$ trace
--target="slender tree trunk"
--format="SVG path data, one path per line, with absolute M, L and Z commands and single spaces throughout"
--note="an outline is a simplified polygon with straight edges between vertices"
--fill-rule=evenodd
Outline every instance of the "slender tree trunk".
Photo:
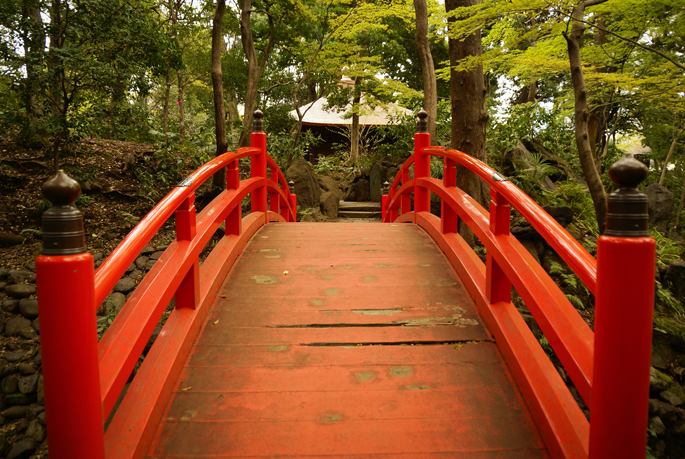
M 667 169 L 668 164 L 671 157 L 677 145 L 677 143 L 681 135 L 685 129 L 684 125 L 678 132 L 674 134 L 671 144 L 662 169 L 659 181 L 659 185 L 662 185 L 664 180 Z
M 421 65 L 424 89 L 424 109 L 428 114 L 428 130 L 434 142 L 436 137 L 437 105 L 437 86 L 434 65 L 428 39 L 428 19 L 427 4 L 426 0 L 414 0 L 416 23 L 415 42 Z
M 40 6 L 38 0 L 24 0 L 22 13 L 27 25 L 23 38 L 24 46 L 24 53 L 26 65 L 25 93 L 25 106 L 27 117 L 26 131 L 27 137 L 33 138 L 35 134 L 35 126 L 38 119 L 42 114 L 42 109 L 38 104 L 35 96 L 38 90 L 43 62 L 43 53 L 45 49 L 46 39 L 43 27 L 42 18 L 40 14 Z
M 482 64 L 468 71 L 457 72 L 451 69 L 450 85 L 451 89 L 451 116 L 450 147 L 462 151 L 482 161 L 486 162 L 485 141 L 486 126 L 488 118 L 485 102 L 485 88 Z M 475 33 L 461 40 L 449 39 L 450 66 L 454 67 L 460 60 L 473 56 L 478 56 L 482 55 L 481 33 L 479 29 Z M 483 185 L 478 177 L 463 167 L 457 167 L 457 186 L 466 192 L 479 203 L 486 205 L 486 199 L 483 192 Z M 446 0 L 445 5 L 447 13 L 461 7 L 466 7 L 478 4 L 481 0 Z
M 676 215 L 675 222 L 671 233 L 675 232 L 677 235 L 679 222 L 680 220 L 680 216 L 683 209 L 683 205 L 685 200 L 685 173 L 683 173 L 683 181 L 681 187 L 681 192 L 679 205 L 675 215 Z M 681 157 L 681 164 L 684 157 L 685 159 L 685 145 L 683 148 L 683 153 Z
M 563 33 L 567 42 L 572 81 L 574 90 L 575 114 L 575 134 L 581 166 L 594 204 L 597 222 L 600 234 L 604 234 L 607 206 L 607 196 L 595 163 L 595 159 L 588 129 L 589 111 L 587 99 L 587 91 L 585 83 L 580 52 L 584 27 L 583 19 L 585 8 L 605 2 L 607 0 L 585 0 L 578 4 L 572 12 L 572 28 L 570 34 Z
M 183 93 L 184 87 L 182 80 L 182 71 L 178 69 L 177 74 L 178 96 L 177 102 L 179 113 L 179 141 L 180 145 L 183 145 L 185 140 L 185 121 Z M 222 95 L 222 106 L 223 104 L 223 93 Z
M 211 73 L 213 88 L 213 96 L 215 119 L 216 157 L 228 151 L 228 144 L 226 134 L 224 101 L 223 96 L 223 83 L 221 61 L 221 53 L 223 49 L 222 30 L 223 17 L 225 12 L 225 0 L 218 0 L 213 20 L 212 37 L 212 69 Z M 213 175 L 213 183 L 215 190 L 221 190 L 225 189 L 226 183 L 226 171 L 223 169 Z
M 165 138 L 165 142 L 168 146 L 168 121 L 169 103 L 171 82 L 170 81 L 170 68 L 167 68 L 165 79 L 165 91 L 163 109 L 163 133 Z
M 319 99 L 318 98 L 316 88 L 316 83 L 312 82 L 307 84 L 308 94 L 308 101 L 309 103 L 314 102 Z
M 249 145 L 250 134 L 252 129 L 253 115 L 255 110 L 258 85 L 260 74 L 260 69 L 256 53 L 252 32 L 250 26 L 250 22 L 252 6 L 251 0 L 241 0 L 241 9 L 240 24 L 242 43 L 246 58 L 248 62 L 247 79 L 243 119 L 244 123 L 239 142 L 239 146 L 243 147 Z M 266 55 L 262 58 L 266 61 Z
M 362 77 L 358 75 L 355 79 L 354 94 L 352 103 L 354 112 L 353 110 L 350 141 L 351 139 L 350 163 L 356 166 L 359 164 L 359 146 L 360 142 L 359 113 L 359 109 L 361 98 L 361 85 Z

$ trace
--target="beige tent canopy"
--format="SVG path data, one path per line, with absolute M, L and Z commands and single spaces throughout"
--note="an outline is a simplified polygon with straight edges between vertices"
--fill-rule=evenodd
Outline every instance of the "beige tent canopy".
M 316 101 L 305 105 L 300 108 L 300 112 L 305 114 L 303 121 L 303 125 L 310 126 L 348 126 L 352 124 L 352 117 L 345 118 L 344 115 L 351 109 L 351 104 L 345 107 L 345 110 L 339 112 L 334 109 L 325 109 L 327 102 L 326 98 L 321 98 Z M 411 111 L 394 104 L 388 104 L 385 108 L 378 106 L 373 109 L 367 106 L 363 107 L 360 114 L 359 121 L 361 126 L 382 126 L 390 124 L 391 117 L 396 117 L 407 114 L 412 115 Z M 298 119 L 297 112 L 295 110 L 288 112 L 292 117 Z

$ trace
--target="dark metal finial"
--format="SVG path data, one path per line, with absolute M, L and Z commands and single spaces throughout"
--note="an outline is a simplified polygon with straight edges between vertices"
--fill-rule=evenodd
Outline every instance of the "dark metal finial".
M 382 188 L 382 195 L 388 195 L 389 193 L 390 183 L 387 181 L 385 181 Z
M 258 110 L 256 110 L 253 114 L 254 118 L 253 123 L 253 132 L 264 132 L 264 128 L 263 117 L 264 115 L 262 111 Z
M 418 114 L 417 128 L 416 132 L 419 133 L 423 133 L 428 132 L 428 128 L 427 119 L 428 115 L 426 111 L 422 109 Z
M 295 194 L 295 185 L 294 181 L 290 180 L 288 183 L 288 187 L 289 187 L 290 194 Z
M 55 176 L 44 183 L 42 189 L 44 197 L 52 203 L 52 207 L 45 211 L 42 216 L 43 228 L 42 236 L 43 242 L 42 255 L 71 255 L 86 252 L 83 219 L 82 213 L 71 204 L 81 195 L 81 187 L 76 181 L 60 170 Z
M 647 196 L 635 188 L 648 176 L 648 168 L 641 162 L 637 160 L 631 154 L 627 154 L 609 168 L 609 177 L 619 188 L 608 196 L 607 205 L 607 214 L 605 235 L 610 236 L 633 237 L 649 236 L 648 223 L 649 218 L 648 211 L 648 201 Z

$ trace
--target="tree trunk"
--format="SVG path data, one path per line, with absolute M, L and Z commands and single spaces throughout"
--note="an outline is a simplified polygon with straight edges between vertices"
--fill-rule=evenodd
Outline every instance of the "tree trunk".
M 664 180 L 667 169 L 668 163 L 677 145 L 677 143 L 681 135 L 685 129 L 684 125 L 678 132 L 674 134 L 671 144 L 662 169 L 659 181 L 659 185 L 662 185 Z
M 318 98 L 316 88 L 316 82 L 312 82 L 307 84 L 308 94 L 308 99 L 309 103 L 314 102 L 319 99 Z
M 678 226 L 680 221 L 680 216 L 683 209 L 683 205 L 685 200 L 685 172 L 683 175 L 683 180 L 681 188 L 681 192 L 679 205 L 675 215 L 676 215 L 674 226 L 669 235 L 674 232 L 677 234 L 678 230 Z M 682 162 L 685 157 L 685 145 L 683 151 L 680 162 Z
M 482 65 L 478 65 L 469 71 L 458 72 L 451 70 L 450 82 L 451 104 L 451 114 L 450 147 L 464 152 L 482 161 L 486 162 L 485 141 L 486 126 L 488 118 L 485 102 L 485 88 Z M 471 56 L 478 56 L 482 55 L 481 33 L 478 29 L 475 33 L 461 40 L 449 38 L 449 47 L 450 65 L 452 69 L 461 60 Z M 486 206 L 486 197 L 484 191 L 484 185 L 477 176 L 465 168 L 457 166 L 457 186 L 466 192 L 479 203 Z M 466 7 L 478 4 L 481 0 L 446 0 L 445 5 L 447 13 L 461 7 Z M 473 234 L 460 222 L 460 233 L 472 246 L 475 242 Z M 450 18 L 450 23 L 455 20 Z
M 241 0 L 241 9 L 240 24 L 242 43 L 246 58 L 248 62 L 247 83 L 245 97 L 243 121 L 244 121 L 239 143 L 240 147 L 248 146 L 250 141 L 250 134 L 252 129 L 253 115 L 255 110 L 260 70 L 255 49 L 253 37 L 250 25 L 251 12 L 252 8 L 251 4 L 251 0 Z
M 177 103 L 179 112 L 179 144 L 183 146 L 185 139 L 185 120 L 184 109 L 183 90 L 184 86 L 182 80 L 182 70 L 177 70 L 178 99 Z M 222 92 L 222 107 L 223 105 L 223 90 Z M 225 136 L 225 127 L 224 129 L 224 138 Z M 212 60 L 214 57 L 212 55 Z M 220 61 L 220 55 L 219 58 Z M 223 117 L 222 120 L 223 123 Z
M 359 115 L 359 109 L 361 98 L 361 86 L 360 88 L 362 77 L 358 75 L 355 79 L 354 93 L 352 102 L 353 112 L 350 138 L 351 142 L 350 157 L 349 162 L 356 167 L 359 163 L 359 146 L 360 142 Z
M 213 20 L 212 37 L 212 69 L 211 73 L 213 88 L 213 98 L 215 118 L 216 156 L 223 154 L 228 150 L 228 144 L 226 135 L 225 116 L 221 60 L 221 53 L 223 49 L 222 30 L 223 17 L 225 12 L 225 0 L 218 0 Z M 225 168 L 213 175 L 213 184 L 215 190 L 221 190 L 225 189 L 226 183 L 226 177 Z
M 163 133 L 165 138 L 165 142 L 168 146 L 168 119 L 169 103 L 171 82 L 170 81 L 170 68 L 167 68 L 165 79 L 165 91 L 163 109 Z
M 43 29 L 42 18 L 40 12 L 40 6 L 38 0 L 24 0 L 22 13 L 28 26 L 23 37 L 24 47 L 24 53 L 26 64 L 26 75 L 24 91 L 25 102 L 25 106 L 27 117 L 26 132 L 25 133 L 31 142 L 35 132 L 35 127 L 36 123 L 42 114 L 42 109 L 38 104 L 35 97 L 40 83 L 40 74 L 42 70 L 43 60 L 43 53 L 45 49 L 46 39 Z
M 415 42 L 421 65 L 424 89 L 424 109 L 428 114 L 428 130 L 434 142 L 436 138 L 437 104 L 437 86 L 434 65 L 428 39 L 428 19 L 427 4 L 426 0 L 414 0 L 416 23 Z
M 605 0 L 585 0 L 577 5 L 572 12 L 572 28 L 570 34 L 563 33 L 567 42 L 572 81 L 574 90 L 575 108 L 575 134 L 581 166 L 594 204 L 597 222 L 600 234 L 604 234 L 607 206 L 607 196 L 595 163 L 594 153 L 590 139 L 588 130 L 589 110 L 587 100 L 587 93 L 582 66 L 580 51 L 584 26 L 583 20 L 585 8 L 607 1 Z

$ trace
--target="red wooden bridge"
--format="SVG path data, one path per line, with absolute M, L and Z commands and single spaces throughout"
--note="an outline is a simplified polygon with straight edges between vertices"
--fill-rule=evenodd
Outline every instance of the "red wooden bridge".
M 79 194 L 78 184 L 61 173 L 44 185 L 45 195 L 55 204 L 44 216 L 44 252 L 36 261 L 50 458 L 54 459 L 299 457 L 326 458 L 645 458 L 655 254 L 654 240 L 646 236 L 646 200 L 635 188 L 646 172 L 629 156 L 612 166 L 612 177 L 621 187 L 610 199 L 607 233 L 599 239 L 597 260 L 523 192 L 486 165 L 461 152 L 431 146 L 421 113 L 414 150 L 383 197 L 383 223 L 296 223 L 296 198 L 275 162 L 269 156 L 258 112 L 251 146 L 217 157 L 186 178 L 147 215 L 93 275 L 93 257 L 84 248 L 82 217 L 70 204 Z M 550 277 L 508 230 L 512 205 L 532 224 L 596 297 L 594 334 Z M 98 344 L 94 312 L 138 254 L 168 219 L 175 215 L 177 237 L 141 283 Z M 590 423 L 510 299 L 512 285 L 524 301 L 592 414 Z M 456 187 L 456 164 L 469 168 L 491 187 L 489 212 Z M 193 194 L 204 181 L 225 168 L 228 188 L 196 216 Z M 456 230 L 461 219 L 488 250 L 484 264 Z M 176 305 L 142 364 L 141 353 L 173 296 Z M 222 222 L 227 232 L 201 264 L 198 257 Z M 444 179 L 430 178 L 430 155 L 444 157 Z M 251 157 L 251 177 L 240 181 L 237 161 Z M 430 192 L 442 198 L 441 218 L 430 213 Z M 240 202 L 250 194 L 252 211 L 243 217 Z M 124 391 L 135 367 L 135 377 Z

